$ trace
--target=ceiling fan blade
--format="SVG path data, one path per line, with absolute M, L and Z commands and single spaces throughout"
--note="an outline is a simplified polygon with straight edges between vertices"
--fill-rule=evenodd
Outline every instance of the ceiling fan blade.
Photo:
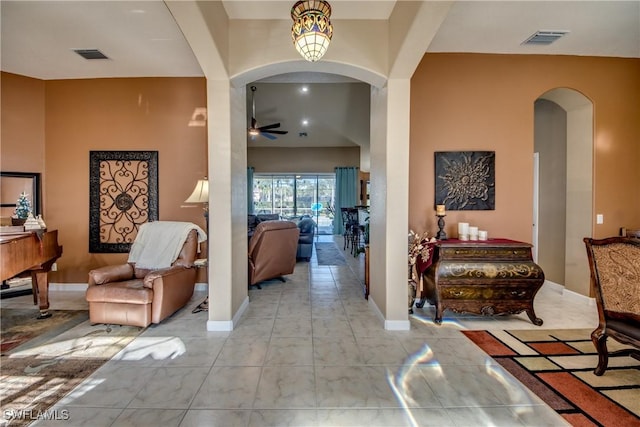
M 265 130 L 277 128 L 281 126 L 281 124 L 279 123 L 275 123 L 273 124 L 267 125 L 259 127 L 259 130 Z
M 263 130 L 259 133 L 263 134 L 267 133 L 274 134 L 281 134 L 283 135 L 288 133 L 288 131 L 270 130 Z
M 269 135 L 271 134 L 261 132 L 260 135 L 261 135 L 267 138 L 268 139 L 273 140 L 277 139 L 277 137 L 273 135 Z

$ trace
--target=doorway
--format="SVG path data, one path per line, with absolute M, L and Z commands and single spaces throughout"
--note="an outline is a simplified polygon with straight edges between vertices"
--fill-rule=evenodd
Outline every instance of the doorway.
M 561 285 L 566 289 L 585 296 L 589 295 L 589 271 L 582 238 L 592 235 L 593 199 L 593 104 L 586 96 L 572 89 L 556 88 L 543 94 L 535 101 L 534 114 L 534 152 L 539 153 L 539 190 L 533 204 L 538 207 L 538 220 L 534 228 L 538 232 L 534 239 L 537 243 L 538 263 L 543 269 L 548 281 Z

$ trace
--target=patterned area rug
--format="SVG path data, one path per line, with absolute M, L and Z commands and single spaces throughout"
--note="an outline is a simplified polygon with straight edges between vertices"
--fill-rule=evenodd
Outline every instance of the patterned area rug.
M 461 331 L 470 339 L 574 426 L 640 426 L 640 362 L 630 357 L 610 357 L 608 368 L 604 375 L 599 377 L 592 374 L 599 358 L 590 338 L 591 329 L 537 330 L 485 331 Z M 626 347 L 609 338 L 608 342 L 609 352 Z
M 315 242 L 316 254 L 318 262 L 318 265 L 346 265 L 346 261 L 342 252 L 336 245 L 334 242 Z
M 38 341 L 45 341 L 67 330 L 88 319 L 88 311 L 84 310 L 49 310 L 52 316 L 46 319 L 37 319 L 39 312 L 37 308 L 27 309 L 1 308 L 0 313 L 0 321 L 1 351 L 2 355 L 24 343 L 31 340 L 31 344 L 36 345 Z
M 0 426 L 25 426 L 38 419 L 42 420 L 52 416 L 64 418 L 65 414 L 47 412 L 54 404 L 132 341 L 144 329 L 140 327 L 93 325 L 87 320 L 48 339 L 37 337 L 3 354 L 0 360 L 0 409 L 1 413 Z M 55 312 L 52 318 L 38 321 L 45 322 L 55 318 Z

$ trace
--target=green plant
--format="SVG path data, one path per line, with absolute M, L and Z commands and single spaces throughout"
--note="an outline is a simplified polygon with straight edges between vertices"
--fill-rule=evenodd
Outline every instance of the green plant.
M 26 219 L 32 211 L 31 205 L 26 193 L 22 192 L 17 200 L 16 207 L 14 213 L 16 218 L 22 219 Z

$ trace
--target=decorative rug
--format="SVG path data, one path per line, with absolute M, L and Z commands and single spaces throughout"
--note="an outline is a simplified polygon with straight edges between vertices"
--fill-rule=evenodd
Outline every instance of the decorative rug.
M 0 409 L 2 416 L 3 426 L 25 426 L 37 419 L 42 419 L 52 415 L 46 412 L 58 401 L 106 362 L 123 349 L 144 329 L 139 327 L 106 325 L 101 324 L 93 325 L 87 320 L 45 341 L 38 336 L 32 341 L 28 341 L 2 355 L 0 370 Z M 39 322 L 47 322 L 56 316 L 55 311 L 53 317 Z M 58 417 L 65 414 L 53 414 Z
M 627 356 L 621 357 L 609 357 L 608 368 L 602 377 L 592 374 L 599 358 L 590 337 L 592 329 L 532 330 L 486 331 L 461 331 L 469 338 L 570 423 L 575 426 L 640 426 L 640 361 Z M 627 347 L 610 338 L 607 342 L 610 352 Z
M 346 261 L 342 252 L 336 245 L 334 242 L 315 242 L 316 256 L 318 261 L 318 265 L 346 265 Z
M 33 341 L 33 345 L 55 336 L 67 330 L 88 319 L 88 311 L 84 310 L 48 310 L 53 315 L 46 319 L 36 319 L 40 311 L 36 308 L 27 309 L 7 308 L 0 309 L 0 354 L 4 355 L 5 353 L 30 340 Z

